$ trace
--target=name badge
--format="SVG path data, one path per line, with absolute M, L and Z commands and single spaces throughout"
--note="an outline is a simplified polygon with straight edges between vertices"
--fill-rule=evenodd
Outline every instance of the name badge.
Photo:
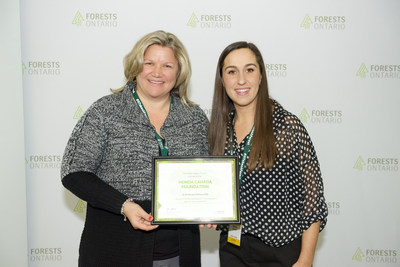
M 227 241 L 237 246 L 240 246 L 241 232 L 241 224 L 230 224 L 229 226 L 228 237 Z

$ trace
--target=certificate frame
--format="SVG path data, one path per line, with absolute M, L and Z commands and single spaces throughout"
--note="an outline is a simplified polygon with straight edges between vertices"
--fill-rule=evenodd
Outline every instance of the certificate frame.
M 239 179 L 238 178 L 238 161 L 237 156 L 220 156 L 182 157 L 159 156 L 153 157 L 152 168 L 152 200 L 151 207 L 153 219 L 151 223 L 154 225 L 175 224 L 223 224 L 240 223 Z

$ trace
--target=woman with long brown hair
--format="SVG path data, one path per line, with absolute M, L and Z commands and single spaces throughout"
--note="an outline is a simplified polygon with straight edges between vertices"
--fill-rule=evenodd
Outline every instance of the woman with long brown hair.
M 221 266 L 308 266 L 312 265 L 319 232 L 326 226 L 327 208 L 323 194 L 323 185 L 318 160 L 311 140 L 305 128 L 297 117 L 284 109 L 279 103 L 269 97 L 265 65 L 259 50 L 254 44 L 245 42 L 236 42 L 225 48 L 221 54 L 217 65 L 212 112 L 209 128 L 210 155 L 237 155 L 239 159 L 241 225 L 220 225 L 221 234 L 220 241 L 220 258 Z

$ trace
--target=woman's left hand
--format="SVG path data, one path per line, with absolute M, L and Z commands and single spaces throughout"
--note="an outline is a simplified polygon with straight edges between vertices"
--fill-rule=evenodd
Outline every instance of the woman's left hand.
M 133 228 L 137 230 L 138 229 L 146 231 L 150 231 L 155 229 L 159 226 L 157 225 L 151 225 L 152 218 L 151 214 L 148 213 L 143 210 L 141 206 L 136 203 L 132 202 L 127 202 L 124 206 L 124 213 L 126 217 L 127 217 Z

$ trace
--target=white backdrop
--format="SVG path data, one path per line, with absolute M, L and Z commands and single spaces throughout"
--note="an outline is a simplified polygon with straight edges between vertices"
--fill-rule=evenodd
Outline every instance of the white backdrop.
M 23 267 L 28 265 L 28 260 L 26 256 L 27 248 L 27 227 L 26 204 L 26 193 L 24 151 L 23 95 L 21 65 L 20 14 L 19 1 L 9 0 L 2 0 L 0 3 L 0 57 L 1 61 L 0 66 L 0 80 L 2 84 L 0 102 L 0 114 L 2 114 L 0 121 L 1 128 L 0 135 L 0 204 L 1 215 L 0 224 L 0 266 L 14 266 Z
M 151 31 L 162 29 L 176 34 L 185 44 L 191 59 L 193 70 L 190 97 L 202 107 L 206 113 L 210 113 L 216 64 L 220 53 L 231 42 L 242 40 L 254 42 L 262 51 L 268 72 L 271 95 L 287 109 L 301 118 L 312 138 L 321 164 L 329 210 L 328 224 L 320 236 L 314 267 L 360 266 L 400 266 L 399 161 L 400 67 L 399 36 L 400 20 L 400 2 L 395 0 L 314 1 L 310 0 L 296 1 L 249 0 L 244 2 L 234 1 L 182 1 L 178 0 L 162 1 L 85 1 L 21 0 L 21 20 L 22 64 L 24 91 L 28 220 L 28 266 L 76 266 L 80 235 L 83 227 L 86 205 L 62 187 L 59 176 L 61 157 L 70 133 L 82 114 L 95 100 L 109 93 L 109 89 L 121 87 L 124 82 L 122 60 L 139 38 Z M 202 266 L 218 266 L 218 233 L 213 230 L 204 230 L 202 234 Z

